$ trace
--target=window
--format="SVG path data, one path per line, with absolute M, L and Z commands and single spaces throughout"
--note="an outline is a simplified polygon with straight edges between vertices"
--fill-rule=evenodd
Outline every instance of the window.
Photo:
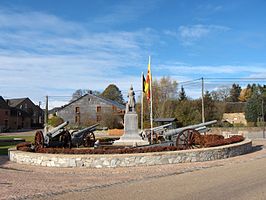
M 5 128 L 9 127 L 8 126 L 8 120 L 4 120 Z
M 118 111 L 117 110 L 116 106 L 112 106 L 113 113 L 114 112 Z
M 24 106 L 26 110 L 28 107 L 26 102 Z
M 101 112 L 101 106 L 97 106 L 96 109 L 97 114 L 99 112 Z
M 76 107 L 75 110 L 76 113 L 80 113 L 80 107 Z
M 91 98 L 89 96 L 88 99 L 89 103 L 91 100 Z
M 81 116 L 77 115 L 75 117 L 75 123 L 80 124 L 80 117 Z
M 97 117 L 96 121 L 98 122 L 102 120 L 101 116 L 97 115 Z

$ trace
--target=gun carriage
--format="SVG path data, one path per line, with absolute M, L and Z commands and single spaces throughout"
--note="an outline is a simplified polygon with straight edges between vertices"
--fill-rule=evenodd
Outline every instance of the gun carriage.
M 95 124 L 91 126 L 78 131 L 75 131 L 71 133 L 71 140 L 72 146 L 74 146 L 78 147 L 82 145 L 85 147 L 93 147 L 95 142 L 95 137 L 94 132 L 99 124 Z
M 78 131 L 74 131 L 71 135 L 68 130 L 64 128 L 68 125 L 68 121 L 67 121 L 54 128 L 47 132 L 37 131 L 35 135 L 35 148 L 52 147 L 59 147 L 70 148 L 74 146 L 78 147 L 83 145 L 85 147 L 91 147 L 94 145 L 95 141 L 95 136 L 93 132 L 99 124 L 96 124 Z
M 144 133 L 141 134 L 144 139 L 147 138 L 150 142 L 150 144 L 152 139 L 153 146 L 161 145 L 159 146 L 175 146 L 179 148 L 180 149 L 188 149 L 195 148 L 196 146 L 195 141 L 196 137 L 200 135 L 200 133 L 205 132 L 209 130 L 206 126 L 214 124 L 218 121 L 216 120 L 212 120 L 214 121 L 210 121 L 202 123 L 174 129 L 167 129 L 167 127 L 171 126 L 171 123 L 164 125 L 156 127 L 152 129 L 145 130 Z M 152 136 L 151 138 L 151 134 L 152 132 Z
M 70 148 L 71 146 L 71 136 L 69 132 L 64 128 L 68 125 L 68 121 L 65 122 L 47 132 L 46 131 L 42 132 L 43 131 L 37 131 L 35 135 L 35 148 L 52 147 L 61 147 Z

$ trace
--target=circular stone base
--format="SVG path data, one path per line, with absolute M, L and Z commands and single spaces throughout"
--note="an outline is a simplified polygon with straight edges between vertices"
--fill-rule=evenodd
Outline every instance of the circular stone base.
M 187 150 L 177 151 L 158 152 L 150 153 L 128 154 L 114 154 L 90 155 L 86 154 L 82 155 L 66 154 L 47 154 L 27 152 L 20 151 L 12 149 L 9 149 L 9 158 L 11 161 L 23 164 L 35 165 L 51 167 L 76 167 L 99 168 L 129 167 L 134 166 L 147 165 L 152 165 L 171 164 L 189 162 L 198 162 L 214 160 L 219 159 L 223 159 L 244 154 L 250 152 L 252 148 L 252 143 L 250 139 L 247 139 L 238 143 L 222 146 L 207 148 Z

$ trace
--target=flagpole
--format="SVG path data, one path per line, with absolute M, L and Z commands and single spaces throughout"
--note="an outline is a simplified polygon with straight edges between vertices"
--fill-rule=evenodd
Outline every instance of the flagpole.
M 144 117 L 144 93 L 143 95 L 144 91 L 143 93 L 144 89 L 143 84 L 144 81 L 143 76 L 144 78 L 144 74 L 142 71 L 141 80 L 141 86 L 142 84 L 141 88 L 142 86 L 141 99 L 141 131 L 143 131 Z
M 150 111 L 150 117 L 151 133 L 151 144 L 153 144 L 153 130 L 152 132 L 153 126 L 153 99 L 152 95 L 153 97 L 152 92 L 152 77 L 151 68 L 150 71 L 150 106 L 151 104 Z M 151 63 L 151 56 L 149 56 L 149 67 Z

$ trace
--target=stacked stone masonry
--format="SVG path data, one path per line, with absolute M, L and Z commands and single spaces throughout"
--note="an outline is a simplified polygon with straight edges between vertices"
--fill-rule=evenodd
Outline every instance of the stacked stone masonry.
M 134 166 L 147 165 L 145 166 L 153 165 L 170 164 L 190 162 L 196 162 L 209 161 L 219 159 L 223 159 L 240 155 L 250 152 L 252 149 L 252 144 L 251 140 L 247 139 L 239 143 L 224 146 L 200 149 L 187 150 L 177 151 L 159 152 L 149 153 L 129 154 L 97 155 L 89 155 L 51 154 L 45 154 L 19 151 L 12 149 L 9 150 L 9 159 L 14 162 L 25 164 L 42 166 L 53 167 L 74 167 L 97 168 L 131 167 Z

